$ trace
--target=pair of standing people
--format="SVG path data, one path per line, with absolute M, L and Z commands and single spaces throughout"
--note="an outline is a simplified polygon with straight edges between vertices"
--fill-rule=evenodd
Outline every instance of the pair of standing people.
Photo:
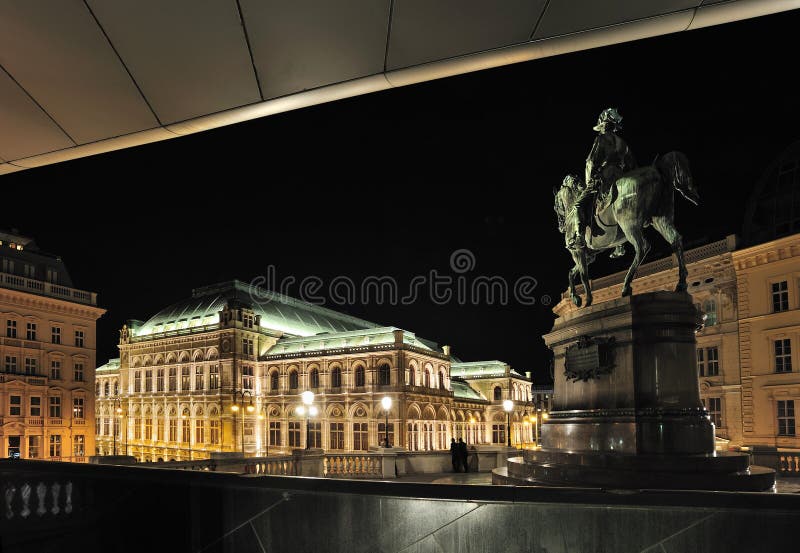
M 468 472 L 468 455 L 467 444 L 460 437 L 457 443 L 455 438 L 451 438 L 451 443 L 450 448 L 452 464 L 454 472 L 461 472 L 462 467 L 464 472 Z

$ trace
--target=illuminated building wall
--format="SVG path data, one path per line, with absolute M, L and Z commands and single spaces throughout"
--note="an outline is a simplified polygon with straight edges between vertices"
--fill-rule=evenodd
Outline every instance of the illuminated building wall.
M 451 352 L 402 329 L 385 327 L 232 281 L 195 290 L 192 297 L 167 308 L 144 323 L 133 321 L 120 334 L 120 358 L 98 368 L 97 452 L 105 456 L 114 452 L 114 423 L 118 425 L 116 453 L 127 453 L 144 461 L 201 459 L 213 452 L 242 452 L 251 455 L 286 453 L 306 446 L 305 417 L 297 414 L 302 391 L 314 391 L 317 415 L 311 418 L 310 446 L 332 451 L 360 451 L 385 442 L 385 420 L 381 398 L 392 397 L 388 428 L 390 445 L 414 451 L 449 449 L 450 437 L 462 437 L 470 443 L 491 443 L 491 416 L 496 405 L 462 379 L 451 380 Z M 526 378 L 506 375 L 502 382 L 521 398 Z
M 106 311 L 96 307 L 96 294 L 73 288 L 71 279 L 61 259 L 40 251 L 33 240 L 15 233 L 0 232 L 0 371 L 0 449 L 3 457 L 15 457 L 83 462 L 95 451 L 94 405 L 94 374 L 96 363 L 96 320 Z

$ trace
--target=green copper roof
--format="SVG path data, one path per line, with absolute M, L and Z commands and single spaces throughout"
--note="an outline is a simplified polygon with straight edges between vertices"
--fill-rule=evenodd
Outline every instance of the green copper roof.
M 461 377 L 471 377 L 506 376 L 506 372 L 508 365 L 501 361 L 494 360 L 490 361 L 451 363 L 451 375 Z
M 475 390 L 466 382 L 458 378 L 451 378 L 451 388 L 454 393 L 454 397 L 457 399 L 472 400 L 487 400 L 480 393 Z
M 267 353 L 267 355 L 278 355 L 309 351 L 317 351 L 344 348 L 374 346 L 394 343 L 394 331 L 401 330 L 395 327 L 381 327 L 338 333 L 320 334 L 308 337 L 281 338 Z M 418 339 L 413 332 L 403 331 L 403 343 L 424 349 L 434 351 L 429 345 L 429 342 Z
M 101 366 L 97 367 L 96 372 L 115 372 L 119 370 L 120 364 L 120 358 L 114 358 L 108 360 L 108 362 Z
M 152 317 L 136 330 L 136 337 L 173 330 L 215 324 L 219 322 L 218 314 L 227 303 L 236 302 L 250 306 L 256 314 L 261 316 L 261 327 L 293 336 L 311 336 L 322 333 L 335 333 L 379 327 L 380 325 L 302 301 L 238 281 L 229 281 L 192 290 L 192 297 L 178 302 L 165 308 Z

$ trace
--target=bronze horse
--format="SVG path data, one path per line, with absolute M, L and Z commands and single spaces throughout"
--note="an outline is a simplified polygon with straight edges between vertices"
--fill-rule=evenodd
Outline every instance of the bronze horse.
M 699 202 L 699 196 L 693 183 L 687 158 L 681 152 L 671 152 L 657 159 L 652 166 L 638 168 L 622 175 L 615 183 L 616 190 L 608 191 L 612 199 L 602 210 L 593 214 L 596 223 L 605 233 L 599 236 L 593 235 L 591 228 L 587 228 L 585 238 L 586 248 L 569 248 L 578 225 L 575 201 L 581 189 L 565 183 L 555 191 L 555 210 L 558 217 L 558 228 L 565 236 L 565 242 L 575 263 L 569 274 L 569 290 L 571 299 L 579 308 L 582 304 L 581 297 L 576 293 L 574 280 L 579 274 L 586 293 L 586 307 L 592 304 L 592 293 L 589 280 L 588 267 L 598 253 L 629 241 L 635 249 L 635 257 L 625 277 L 622 289 L 622 297 L 632 294 L 631 281 L 650 248 L 642 230 L 650 225 L 669 243 L 678 260 L 679 278 L 675 291 L 685 291 L 687 274 L 684 258 L 681 236 L 674 227 L 674 189 L 696 206 Z M 583 186 L 582 181 L 575 180 L 579 187 Z

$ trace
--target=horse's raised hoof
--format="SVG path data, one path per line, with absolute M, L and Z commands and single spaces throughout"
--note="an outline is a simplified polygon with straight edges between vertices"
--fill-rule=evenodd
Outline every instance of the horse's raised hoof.
M 627 286 L 623 287 L 621 295 L 623 297 L 630 296 L 632 293 L 632 289 L 630 286 Z
M 576 295 L 577 296 L 573 296 L 572 299 L 573 303 L 578 307 L 581 307 L 582 303 L 581 297 Z

